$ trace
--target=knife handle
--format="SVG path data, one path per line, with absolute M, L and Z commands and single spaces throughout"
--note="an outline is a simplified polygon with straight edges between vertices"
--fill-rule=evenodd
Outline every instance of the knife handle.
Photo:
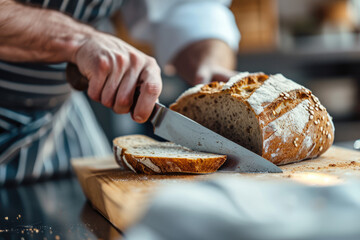
M 81 74 L 77 66 L 78 65 L 76 65 L 72 63 L 68 63 L 66 70 L 66 78 L 70 85 L 75 89 L 81 91 L 87 90 L 88 88 L 88 84 L 89 80 L 84 76 Z M 133 101 L 133 103 L 130 109 L 130 112 L 133 113 L 137 100 L 140 94 L 140 86 L 137 86 L 135 90 Z
M 81 91 L 87 90 L 88 88 L 88 82 L 89 82 L 87 78 L 81 74 L 78 68 L 75 64 L 71 63 L 68 63 L 66 70 L 66 78 L 69 84 L 75 89 Z
M 162 113 L 165 108 L 166 110 L 166 107 L 160 103 L 156 102 L 153 110 L 148 120 L 152 123 L 153 127 L 156 127 L 161 121 L 161 117 L 162 119 L 163 115 Z

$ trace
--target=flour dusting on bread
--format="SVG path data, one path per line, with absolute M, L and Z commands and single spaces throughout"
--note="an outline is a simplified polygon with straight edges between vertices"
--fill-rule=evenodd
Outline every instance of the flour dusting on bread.
M 228 82 L 223 86 L 223 89 L 229 89 L 240 80 L 244 78 L 249 76 L 251 74 L 248 72 L 242 72 L 230 78 Z
M 310 113 L 308 112 L 307 107 L 308 107 L 310 103 L 308 100 L 304 100 L 304 101 L 297 105 L 295 108 L 268 124 L 267 127 L 271 128 L 272 131 L 274 131 L 274 135 L 277 136 L 281 137 L 284 142 L 286 142 L 289 136 L 293 135 L 294 134 L 301 134 L 303 131 L 309 120 Z
M 160 173 L 161 171 L 159 167 L 157 166 L 148 158 L 142 157 L 144 158 L 135 158 L 135 160 L 149 168 L 153 171 L 157 173 Z
M 208 153 L 194 151 L 188 148 L 169 142 L 160 142 L 148 137 L 141 135 L 131 135 L 129 136 L 119 137 L 113 140 L 115 158 L 119 165 L 136 173 L 155 174 L 178 173 L 211 173 L 216 171 L 226 160 L 226 155 L 223 155 Z
M 281 93 L 286 93 L 295 90 L 305 88 L 300 85 L 286 78 L 282 74 L 277 74 L 271 76 L 252 94 L 248 100 L 249 103 L 257 115 L 264 111 L 265 108 L 277 98 L 279 97 Z
M 124 157 L 123 155 L 122 159 L 125 164 L 128 168 L 134 172 L 136 172 L 136 170 L 130 165 L 126 159 L 125 155 Z M 121 159 L 121 157 L 120 155 L 118 159 Z
M 224 85 L 213 83 L 201 86 L 186 92 L 187 94 L 180 96 L 176 102 L 170 106 L 171 109 L 184 115 L 212 130 L 262 156 L 275 164 L 285 164 L 319 156 L 323 153 L 332 145 L 334 137 L 334 129 L 332 121 L 325 108 L 313 94 L 310 90 L 290 80 L 279 74 L 269 76 L 262 73 L 252 73 L 244 72 L 233 77 Z
M 201 88 L 206 84 L 200 84 L 196 85 L 194 87 L 190 88 L 181 94 L 178 98 L 179 99 L 187 96 L 196 93 L 201 90 Z

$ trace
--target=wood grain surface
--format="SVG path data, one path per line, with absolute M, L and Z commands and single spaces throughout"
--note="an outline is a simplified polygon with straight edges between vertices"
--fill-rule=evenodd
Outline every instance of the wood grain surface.
M 256 179 L 260 181 L 295 181 L 302 184 L 317 185 L 329 185 L 340 184 L 351 179 L 360 177 L 360 152 L 332 146 L 324 155 L 319 158 L 281 166 L 283 173 L 279 174 L 259 174 L 223 173 L 219 172 L 207 175 L 152 175 L 136 174 L 129 171 L 120 170 L 113 157 L 103 158 L 91 158 L 73 159 L 72 164 L 83 190 L 86 196 L 94 207 L 117 228 L 124 231 L 139 219 L 146 210 L 148 204 L 151 197 L 159 187 L 169 184 L 175 184 L 187 181 L 197 181 L 206 180 L 216 177 L 227 176 L 231 175 L 241 178 L 247 178 Z

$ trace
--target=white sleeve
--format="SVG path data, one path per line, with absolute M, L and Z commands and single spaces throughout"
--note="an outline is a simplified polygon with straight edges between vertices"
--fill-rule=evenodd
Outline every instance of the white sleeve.
M 237 50 L 240 38 L 240 34 L 237 28 L 234 17 L 228 7 L 231 1 L 227 0 L 169 0 L 165 1 L 161 0 L 139 0 L 137 1 L 129 1 L 125 3 L 122 12 L 131 34 L 135 39 L 149 42 L 154 46 L 157 60 L 162 67 L 172 60 L 177 53 L 187 45 L 193 42 L 205 39 L 220 39 L 229 45 L 232 49 Z

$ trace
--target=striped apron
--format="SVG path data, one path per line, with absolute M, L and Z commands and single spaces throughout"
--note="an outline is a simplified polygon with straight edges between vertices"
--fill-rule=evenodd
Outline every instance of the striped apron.
M 27 63 L 13 63 L 0 61 L 0 185 L 12 183 L 21 183 L 25 181 L 33 181 L 67 173 L 71 170 L 70 165 L 70 158 L 89 156 L 104 156 L 111 153 L 111 149 L 105 136 L 97 123 L 84 95 L 78 92 L 73 92 L 66 82 L 65 73 L 66 63 L 51 65 Z M 83 22 L 96 25 L 96 22 L 110 15 L 121 1 L 101 0 L 24 0 L 23 3 L 30 3 L 44 8 L 55 9 L 65 13 Z

